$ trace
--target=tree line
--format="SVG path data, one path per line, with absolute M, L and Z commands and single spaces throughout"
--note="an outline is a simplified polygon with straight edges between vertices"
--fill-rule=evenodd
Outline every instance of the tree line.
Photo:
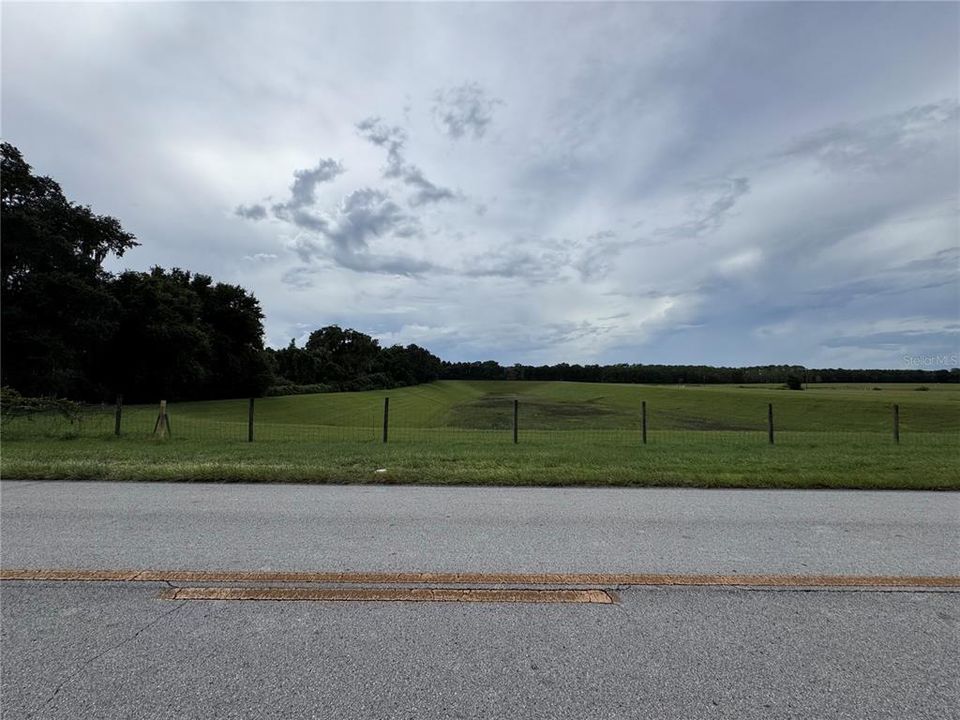
M 560 364 L 535 366 L 518 364 L 503 366 L 494 361 L 444 363 L 441 369 L 442 379 L 569 381 L 605 383 L 680 384 L 742 384 L 773 383 L 800 386 L 810 383 L 887 383 L 891 382 L 918 383 L 960 382 L 960 369 L 930 371 L 919 369 L 850 369 L 834 368 L 816 369 L 795 365 L 772 365 L 741 367 L 722 367 L 702 365 L 623 364 L 601 365 Z
M 806 370 L 794 367 L 718 368 L 705 366 L 609 365 L 501 366 L 497 361 L 448 363 L 418 345 L 381 347 L 378 340 L 356 330 L 330 326 L 313 331 L 302 348 L 293 341 L 283 349 L 263 347 L 263 313 L 256 296 L 239 286 L 214 281 L 210 276 L 176 268 L 108 273 L 102 265 L 109 255 L 120 257 L 140 243 L 115 219 L 68 200 L 55 180 L 35 175 L 16 147 L 1 143 L 0 271 L 2 281 L 0 385 L 28 397 L 56 397 L 90 401 L 112 401 L 117 394 L 129 401 L 208 399 L 313 392 L 378 389 L 430 382 L 437 379 L 566 380 L 598 382 L 689 383 L 785 382 L 802 371 L 804 380 L 830 382 L 960 382 L 960 372 L 908 370 Z

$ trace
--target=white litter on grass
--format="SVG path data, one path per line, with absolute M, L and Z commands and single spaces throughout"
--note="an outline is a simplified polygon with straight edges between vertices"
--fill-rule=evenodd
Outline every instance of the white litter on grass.
M 386 473 L 388 469 L 384 468 L 379 468 L 375 470 L 375 473 Z

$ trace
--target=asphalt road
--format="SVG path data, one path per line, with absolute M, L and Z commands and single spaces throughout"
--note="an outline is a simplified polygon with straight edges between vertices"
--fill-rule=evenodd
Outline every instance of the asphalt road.
M 166 583 L 4 581 L 0 588 L 3 717 L 189 718 L 306 717 L 331 718 L 953 718 L 960 703 L 960 593 L 935 591 L 783 590 L 736 588 L 621 588 L 617 605 L 188 601 L 161 599 Z M 754 491 L 509 489 L 6 483 L 0 484 L 0 536 L 3 568 L 314 570 L 374 571 L 643 572 L 960 575 L 960 494 Z
M 569 572 L 792 573 L 945 575 L 960 574 L 960 493 L 753 490 L 376 487 L 348 486 L 3 482 L 0 486 L 0 538 L 3 567 L 173 569 Z

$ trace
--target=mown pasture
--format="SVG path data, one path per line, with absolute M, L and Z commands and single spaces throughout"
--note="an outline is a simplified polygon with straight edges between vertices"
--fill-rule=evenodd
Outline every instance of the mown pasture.
M 798 392 L 771 385 L 662 386 L 510 381 L 443 381 L 420 386 L 383 391 L 260 398 L 255 401 L 254 442 L 248 444 L 248 399 L 169 404 L 171 438 L 155 438 L 156 405 L 124 407 L 120 438 L 114 437 L 114 408 L 90 409 L 79 424 L 51 416 L 7 421 L 3 429 L 3 477 L 346 482 L 640 485 L 782 487 L 960 488 L 960 385 L 812 385 Z M 767 404 L 774 406 L 775 445 L 768 445 Z M 389 397 L 389 443 L 382 443 L 384 397 Z M 893 405 L 900 406 L 900 444 L 893 440 Z M 647 405 L 648 443 L 642 444 L 641 403 Z M 518 444 L 513 443 L 513 400 L 518 402 Z

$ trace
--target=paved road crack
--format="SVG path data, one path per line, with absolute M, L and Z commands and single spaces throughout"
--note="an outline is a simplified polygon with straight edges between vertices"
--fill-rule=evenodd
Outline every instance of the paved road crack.
M 122 639 L 103 650 L 84 660 L 77 669 L 61 681 L 46 700 L 25 716 L 29 719 L 44 711 L 54 700 L 64 687 L 80 675 L 93 663 L 137 638 L 144 632 L 177 611 L 185 605 L 187 601 L 182 601 L 167 611 L 163 612 Z

